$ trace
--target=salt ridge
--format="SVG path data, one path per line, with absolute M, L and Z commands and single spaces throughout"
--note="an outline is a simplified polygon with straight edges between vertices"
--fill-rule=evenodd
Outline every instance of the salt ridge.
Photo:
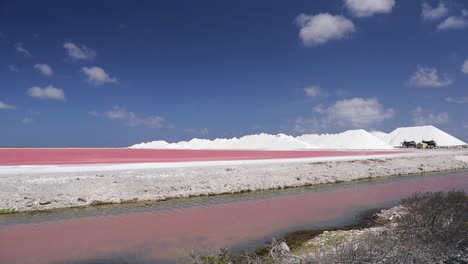
M 362 129 L 350 130 L 337 134 L 308 134 L 296 137 L 283 134 L 273 135 L 264 133 L 253 135 L 247 135 L 240 138 L 218 138 L 214 140 L 195 138 L 189 141 L 183 141 L 175 143 L 169 143 L 161 140 L 137 144 L 130 147 L 131 148 L 168 149 L 195 149 L 218 150 L 224 149 L 243 150 L 290 150 L 325 149 L 366 149 L 370 150 L 383 149 L 394 149 L 394 146 L 400 146 L 402 141 L 413 141 L 420 142 L 423 140 L 435 140 L 439 146 L 446 146 L 465 145 L 466 143 L 448 134 L 433 126 L 423 126 L 419 127 L 414 127 L 398 128 L 388 134 L 378 131 L 368 132 Z
M 132 148 L 145 148 L 168 149 L 211 149 L 215 150 L 222 149 L 230 149 L 239 150 L 243 149 L 252 150 L 273 150 L 312 149 L 316 149 L 317 147 L 311 144 L 302 141 L 288 135 L 282 134 L 274 135 L 261 133 L 257 135 L 249 135 L 238 138 L 234 137 L 229 139 L 223 138 L 218 138 L 214 140 L 202 139 L 195 138 L 189 141 L 183 141 L 175 143 L 169 143 L 165 141 L 156 141 L 137 144 L 130 147 Z
M 342 133 L 336 134 L 329 134 L 319 135 L 315 134 L 299 136 L 298 139 L 307 143 L 315 145 L 320 149 L 393 149 L 393 147 L 384 142 L 377 137 L 362 129 L 356 130 L 349 130 Z
M 219 149 L 258 150 L 295 150 L 320 149 L 394 149 L 376 137 L 364 130 L 359 130 L 351 130 L 338 134 L 310 135 L 306 135 L 295 137 L 283 134 L 274 135 L 268 134 L 249 135 L 238 138 L 218 138 L 214 140 L 202 139 L 195 138 L 189 141 L 183 141 L 175 143 L 169 143 L 165 141 L 156 141 L 137 144 L 130 147 L 133 148 L 166 149 L 211 149 L 215 150 Z
M 368 132 L 372 135 L 382 140 L 382 139 L 386 137 L 385 136 L 389 135 L 387 133 L 380 131 L 370 131 L 372 132 Z

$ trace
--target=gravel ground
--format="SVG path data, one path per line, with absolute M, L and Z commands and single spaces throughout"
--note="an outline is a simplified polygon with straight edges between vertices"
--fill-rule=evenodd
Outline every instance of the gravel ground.
M 427 150 L 404 156 L 370 157 L 363 159 L 352 159 L 335 161 L 311 160 L 293 160 L 281 162 L 258 162 L 254 164 L 239 164 L 165 168 L 152 168 L 91 171 L 23 173 L 3 173 L 0 166 L 0 212 L 30 211 L 81 206 L 103 203 L 116 203 L 149 200 L 154 201 L 180 197 L 196 196 L 301 186 L 354 180 L 372 177 L 382 177 L 454 170 L 468 169 L 468 150 Z

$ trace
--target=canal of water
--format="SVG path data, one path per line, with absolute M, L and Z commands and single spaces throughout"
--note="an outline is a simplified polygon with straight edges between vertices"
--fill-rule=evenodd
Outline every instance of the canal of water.
M 316 229 L 351 224 L 362 211 L 374 208 L 392 207 L 401 199 L 416 192 L 460 190 L 468 191 L 468 172 L 454 172 L 452 173 L 398 177 L 374 180 L 280 190 L 265 191 L 241 194 L 169 200 L 150 204 L 135 204 L 61 210 L 45 213 L 4 215 L 0 216 L 0 263 L 171 263 L 195 250 L 207 251 L 225 247 L 240 251 L 261 246 L 265 243 L 292 231 L 304 229 Z

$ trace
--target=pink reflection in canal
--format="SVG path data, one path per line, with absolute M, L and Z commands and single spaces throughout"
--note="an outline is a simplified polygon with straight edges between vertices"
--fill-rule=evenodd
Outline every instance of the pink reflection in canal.
M 228 247 L 241 245 L 296 228 L 316 225 L 322 223 L 347 218 L 351 211 L 377 206 L 385 202 L 393 201 L 409 195 L 417 191 L 445 191 L 453 189 L 461 189 L 468 190 L 468 175 L 464 173 L 441 176 L 415 177 L 378 183 L 345 185 L 334 188 L 326 188 L 270 198 L 259 198 L 255 200 L 213 205 L 208 205 L 170 210 L 91 217 L 84 217 L 68 220 L 60 220 L 38 223 L 0 226 L 0 263 L 44 263 L 85 260 L 105 256 L 138 254 L 146 259 L 171 260 L 187 254 L 193 249 Z

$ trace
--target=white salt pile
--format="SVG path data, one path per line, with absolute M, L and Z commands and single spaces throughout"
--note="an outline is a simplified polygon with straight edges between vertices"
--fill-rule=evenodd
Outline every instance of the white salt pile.
M 175 143 L 169 143 L 165 141 L 155 141 L 146 143 L 142 143 L 131 146 L 130 148 L 169 149 L 222 149 L 267 150 L 287 150 L 324 149 L 392 149 L 394 148 L 364 130 L 351 130 L 338 134 L 330 134 L 318 135 L 314 134 L 301 136 L 296 138 L 285 134 L 272 135 L 268 134 L 249 135 L 239 138 L 224 139 L 224 138 L 212 140 L 195 138 L 189 141 L 183 141 Z
M 236 149 L 259 150 L 281 150 L 304 149 L 316 149 L 315 146 L 299 140 L 293 137 L 284 134 L 272 135 L 263 133 L 258 135 L 249 135 L 239 138 L 224 139 L 224 138 L 212 140 L 195 138 L 189 141 L 183 141 L 176 143 L 168 143 L 164 141 L 155 141 L 146 143 L 142 143 L 131 146 L 130 148 L 139 148 L 162 149 Z
M 389 145 L 377 137 L 362 129 L 357 130 L 349 130 L 342 133 L 336 134 L 328 134 L 318 135 L 316 134 L 304 135 L 296 138 L 300 140 L 316 146 L 320 149 L 393 149 L 393 147 Z
M 372 132 L 368 132 L 372 135 L 382 140 L 384 137 L 388 135 L 387 133 L 380 131 L 370 131 Z
M 433 126 L 417 126 L 413 127 L 406 127 L 398 128 L 393 131 L 383 138 L 383 141 L 392 146 L 401 146 L 402 141 L 414 141 L 418 143 L 424 140 L 434 140 L 438 146 L 450 146 L 465 145 L 466 143 Z
M 219 150 L 223 149 L 240 150 L 295 150 L 320 149 L 394 149 L 394 146 L 400 146 L 403 141 L 411 141 L 420 142 L 423 140 L 435 140 L 438 146 L 448 146 L 465 145 L 466 143 L 432 126 L 422 126 L 420 127 L 413 127 L 399 128 L 388 134 L 378 131 L 368 132 L 362 129 L 354 130 L 350 130 L 337 134 L 308 134 L 296 137 L 283 134 L 273 135 L 267 134 L 249 135 L 238 138 L 220 138 L 213 140 L 195 138 L 189 141 L 183 141 L 175 143 L 169 143 L 165 141 L 156 141 L 137 144 L 130 147 L 131 148 L 164 149 L 196 149 Z

